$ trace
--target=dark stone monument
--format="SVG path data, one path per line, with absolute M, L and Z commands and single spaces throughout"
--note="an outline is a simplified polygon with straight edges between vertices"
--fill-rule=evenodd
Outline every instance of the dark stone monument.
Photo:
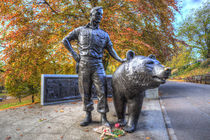
M 128 132 L 132 132 L 135 131 L 139 116 L 141 112 L 141 109 L 143 101 L 145 90 L 158 87 L 160 84 L 164 84 L 166 79 L 169 77 L 171 70 L 170 68 L 166 68 L 160 64 L 158 60 L 157 61 L 154 55 L 149 55 L 148 57 L 142 56 L 135 56 L 134 52 L 132 51 L 128 51 L 127 54 L 127 59 L 128 61 L 120 65 L 113 75 L 112 81 L 113 93 L 113 99 L 118 119 L 118 123 L 122 126 L 125 126 L 124 130 Z M 125 118 L 125 114 L 126 106 L 128 107 L 128 121 L 126 122 Z
M 43 105 L 47 105 L 61 103 L 76 101 L 81 100 L 81 96 L 78 89 L 78 75 L 67 75 L 49 74 L 44 74 L 42 75 L 41 84 L 41 104 Z M 106 76 L 107 82 L 108 97 L 112 97 L 111 78 L 112 78 L 111 74 Z M 92 98 L 97 99 L 95 88 L 94 85 L 91 90 L 92 94 Z
M 43 105 L 47 105 L 51 104 L 67 102 L 76 100 L 81 99 L 81 97 L 78 90 L 78 77 L 75 75 L 50 75 L 44 74 L 46 75 L 42 75 L 42 81 L 41 86 L 42 84 L 41 95 L 41 104 Z

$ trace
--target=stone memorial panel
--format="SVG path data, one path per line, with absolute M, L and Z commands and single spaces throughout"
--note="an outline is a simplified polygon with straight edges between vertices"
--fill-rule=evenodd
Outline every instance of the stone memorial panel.
M 44 74 L 42 75 L 41 84 L 41 104 L 43 105 L 47 105 L 51 104 L 68 102 L 77 100 L 81 100 L 81 96 L 78 89 L 78 75 L 67 75 L 49 74 Z M 108 97 L 110 97 L 112 96 L 111 79 L 112 76 L 111 75 L 107 75 L 107 89 Z M 94 86 L 92 88 L 93 98 L 96 98 L 96 94 Z

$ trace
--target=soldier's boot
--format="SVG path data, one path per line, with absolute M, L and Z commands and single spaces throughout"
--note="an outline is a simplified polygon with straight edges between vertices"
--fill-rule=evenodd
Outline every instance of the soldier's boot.
M 80 124 L 80 126 L 85 126 L 89 125 L 92 121 L 92 119 L 91 112 L 89 111 L 86 112 L 86 117 L 85 118 Z
M 105 113 L 102 113 L 101 116 L 101 121 L 102 125 L 104 125 L 110 127 L 111 127 L 109 122 L 108 121 Z

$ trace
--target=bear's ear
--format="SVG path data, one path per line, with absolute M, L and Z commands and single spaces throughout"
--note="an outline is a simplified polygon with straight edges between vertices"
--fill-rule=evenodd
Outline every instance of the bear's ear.
M 134 58 L 135 56 L 135 52 L 131 50 L 129 50 L 128 52 L 127 50 L 126 57 L 128 61 Z
M 148 57 L 152 59 L 156 60 L 156 56 L 152 54 L 151 53 Z

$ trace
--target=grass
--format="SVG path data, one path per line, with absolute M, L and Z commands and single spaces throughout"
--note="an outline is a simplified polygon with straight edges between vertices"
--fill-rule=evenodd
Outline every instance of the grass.
M 9 94 L 5 93 L 0 93 L 0 97 L 6 95 L 7 96 Z
M 4 109 L 17 107 L 26 105 L 32 103 L 31 98 L 31 96 L 27 96 L 27 97 L 21 99 L 21 101 L 20 103 L 18 99 L 13 99 L 3 100 L 3 102 L 0 102 L 0 110 L 4 110 Z M 35 97 L 35 102 L 38 102 L 39 100 L 39 99 Z
M 177 79 L 181 79 L 192 76 L 201 75 L 210 74 L 210 60 L 208 60 L 203 63 L 197 63 L 187 67 L 183 67 L 178 69 L 178 71 L 176 71 L 176 72 L 172 74 L 171 78 Z
M 195 69 L 194 69 L 185 73 L 179 75 L 178 77 L 182 78 L 191 77 L 189 76 L 203 75 L 210 73 L 210 68 L 197 68 Z

